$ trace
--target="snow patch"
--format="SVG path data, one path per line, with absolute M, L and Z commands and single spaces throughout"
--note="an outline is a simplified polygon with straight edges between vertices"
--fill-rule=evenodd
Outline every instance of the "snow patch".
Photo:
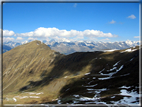
M 43 92 L 42 92 L 38 93 L 35 94 L 38 95 L 43 94 Z
M 119 65 L 117 64 L 121 61 L 116 62 L 113 66 Z
M 134 101 L 136 105 L 137 104 L 139 104 L 139 101 L 136 99 L 139 98 L 139 94 L 136 92 L 132 92 L 134 91 L 130 92 L 126 91 L 128 90 L 122 89 L 120 95 L 124 95 L 129 97 L 125 97 L 118 102 L 118 101 L 114 103 L 128 104 L 135 104 L 133 103 Z M 125 87 L 125 86 L 124 85 L 124 87 Z
M 124 51 L 126 52 L 131 52 L 132 50 L 131 49 L 127 49 L 127 50 Z
M 32 92 L 31 92 L 28 94 L 32 95 L 33 94 L 37 94 Z
M 63 77 L 65 78 L 69 77 L 67 76 Z
M 115 98 L 115 96 L 110 97 L 113 98 Z
M 122 65 L 117 71 L 116 69 L 116 73 L 122 69 L 124 65 Z
M 44 93 L 42 92 L 37 93 L 35 92 L 25 92 L 30 94 L 28 95 L 33 95 L 34 94 L 39 95 Z
M 22 97 L 18 97 L 21 99 L 26 98 L 30 98 L 28 96 L 24 96 Z
M 17 99 L 13 97 L 13 99 L 16 103 Z
M 79 97 L 79 95 L 72 95 L 75 97 Z
M 102 78 L 97 78 L 100 80 L 106 80 L 112 78 L 110 77 L 106 77 Z
M 130 74 L 131 73 L 126 73 L 128 74 L 119 75 L 122 76 L 126 76 Z
M 122 86 L 118 88 L 123 88 L 128 89 L 132 87 L 128 86 L 130 87 L 125 86 Z
M 61 104 L 61 100 L 58 100 L 57 103 L 60 104 Z
M 116 69 L 117 69 L 117 67 L 113 67 L 112 69 L 106 71 L 112 71 Z
M 105 68 L 100 71 L 98 72 L 102 74 L 104 74 L 101 72 L 105 70 Z
M 95 85 L 91 85 L 85 86 L 83 87 L 94 87 L 98 85 L 96 83 Z
M 129 48 L 131 49 L 126 49 L 125 51 L 119 52 L 121 53 L 128 52 L 132 52 L 137 50 L 138 49 L 133 49 Z
M 58 100 L 58 98 L 56 99 L 52 99 L 52 101 L 54 101 Z
M 112 52 L 117 50 L 119 49 L 113 49 L 109 50 L 103 50 L 103 52 Z
M 93 77 L 93 79 L 96 79 L 96 77 Z
M 40 40 L 41 44 L 43 44 L 42 40 Z
M 82 97 L 78 100 L 82 101 L 86 101 L 93 100 L 93 101 L 98 99 L 100 98 L 94 98 L 96 97 L 91 98 L 87 97 Z
M 91 90 L 96 90 L 94 89 L 87 88 L 89 89 L 86 90 L 90 91 Z
M 97 78 L 100 80 L 104 80 L 112 78 L 112 75 L 116 74 L 116 73 L 122 69 L 124 65 L 120 66 L 120 68 L 118 69 L 115 67 L 114 67 L 111 69 L 106 71 L 111 71 L 115 69 L 116 69 L 116 71 L 111 73 L 106 74 L 102 73 L 100 72 L 102 71 L 98 72 L 102 75 L 108 75 L 110 77 Z
M 69 88 L 65 91 L 67 91 L 71 88 Z
M 95 91 L 96 94 L 95 95 L 93 98 L 86 97 L 82 97 L 78 100 L 83 101 L 94 101 L 100 99 L 101 97 L 100 98 L 98 94 L 102 91 L 106 91 L 107 89 L 108 88 L 103 88 L 101 89 L 86 89 L 89 91 Z M 96 102 L 95 101 L 95 103 L 96 103 Z
M 31 98 L 41 98 L 38 96 L 28 96 Z
M 87 73 L 84 75 L 89 75 L 90 73 L 91 72 Z
M 134 58 L 131 58 L 133 59 L 130 59 L 131 62 Z

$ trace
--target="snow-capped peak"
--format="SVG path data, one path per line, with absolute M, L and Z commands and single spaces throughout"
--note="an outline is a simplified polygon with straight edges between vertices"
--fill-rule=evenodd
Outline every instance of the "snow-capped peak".
M 63 37 L 62 42 L 71 42 L 71 41 L 65 38 L 64 39 Z
M 126 42 L 127 45 L 132 45 L 134 43 L 132 41 L 128 40 Z

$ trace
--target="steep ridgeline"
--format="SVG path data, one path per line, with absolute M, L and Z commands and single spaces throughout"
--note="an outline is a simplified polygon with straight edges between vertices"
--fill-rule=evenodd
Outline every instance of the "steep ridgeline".
M 50 72 L 52 67 L 52 64 L 55 58 L 63 56 L 56 52 L 52 50 L 46 45 L 42 43 L 39 41 L 34 41 L 23 45 L 21 45 L 3 54 L 3 91 L 4 95 L 10 92 L 18 92 L 20 88 L 25 86 L 31 81 L 37 81 L 43 78 L 46 73 Z
M 139 47 L 134 47 L 129 49 L 119 50 L 112 51 L 112 50 L 101 51 L 89 52 L 78 52 L 68 55 L 63 55 L 50 49 L 49 47 L 39 41 L 34 41 L 29 43 L 19 46 L 3 54 L 3 88 L 4 104 L 13 104 L 15 103 L 20 104 L 24 103 L 29 104 L 29 103 L 40 104 L 86 104 L 137 104 L 139 103 L 138 91 L 139 93 Z

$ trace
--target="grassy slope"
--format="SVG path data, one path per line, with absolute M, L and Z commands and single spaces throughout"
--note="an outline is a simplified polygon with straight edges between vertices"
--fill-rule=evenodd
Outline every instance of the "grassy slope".
M 52 67 L 53 67 L 51 64 L 57 55 L 56 55 L 54 51 L 44 44 L 40 44 L 42 43 L 39 41 L 35 41 L 33 42 L 19 46 L 3 54 L 3 86 L 4 92 L 3 90 L 4 96 L 8 94 L 9 93 L 13 94 L 19 91 L 19 89 L 29 84 L 29 81 L 36 81 L 41 80 L 44 76 L 45 74 L 50 72 Z M 61 54 L 60 56 L 62 56 Z

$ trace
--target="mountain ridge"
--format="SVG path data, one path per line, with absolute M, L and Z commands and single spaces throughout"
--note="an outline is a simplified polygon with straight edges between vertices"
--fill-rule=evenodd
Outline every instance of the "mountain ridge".
M 10 72 L 11 72 L 15 73 L 11 75 L 14 75 L 12 76 L 17 75 L 16 72 L 16 71 L 20 71 L 22 72 L 17 74 L 19 74 L 24 73 L 22 74 L 28 75 L 32 75 L 33 72 L 32 71 L 36 72 L 40 72 L 38 70 L 45 66 L 49 65 L 54 59 L 56 56 L 55 51 L 51 50 L 49 47 L 44 44 L 43 44 L 39 41 L 34 41 L 30 43 L 29 43 L 16 47 L 9 51 L 5 53 L 4 52 L 3 59 L 4 59 L 3 62 L 4 63 L 3 66 L 3 71 L 6 71 L 3 74 L 4 76 Z M 46 64 L 48 65 L 43 64 L 47 59 L 49 63 Z M 10 81 L 9 75 L 7 78 L 9 78 L 8 81 Z M 25 73 L 28 72 L 29 72 L 29 74 Z M 5 88 L 5 84 L 4 82 L 4 86 Z M 7 70 L 5 69 L 8 68 Z M 12 60 L 13 59 L 15 60 Z M 40 66 L 41 65 L 43 66 Z M 36 68 L 38 69 L 35 69 Z
M 56 104 L 63 103 L 61 104 L 74 103 L 88 103 L 92 101 L 91 99 L 82 101 L 83 96 L 89 99 L 98 92 L 91 93 L 86 90 L 93 90 L 107 88 L 108 97 L 113 97 L 116 93 L 119 94 L 121 90 L 119 87 L 122 86 L 130 86 L 129 90 L 136 89 L 138 94 L 138 88 L 139 74 L 138 68 L 139 68 L 138 62 L 139 56 L 139 47 L 134 47 L 127 49 L 121 50 L 117 50 L 105 52 L 101 51 L 89 52 L 76 52 L 68 55 L 64 55 L 52 50 L 45 44 L 40 41 L 34 41 L 29 43 L 18 46 L 7 52 L 3 53 L 3 87 L 4 103 L 15 103 L 19 104 L 24 103 L 28 104 L 35 103 L 41 104 L 52 103 Z M 106 93 L 105 95 L 102 90 L 97 97 L 101 96 L 100 100 L 105 102 L 106 98 L 105 99 Z M 116 99 L 122 99 L 127 96 L 116 95 Z M 36 98 L 29 93 L 34 92 L 37 98 Z M 10 100 L 6 100 L 9 98 L 14 98 L 18 101 Z M 111 100 L 108 100 L 109 103 L 112 103 Z M 116 90 L 112 90 L 115 86 Z M 77 95 L 80 97 L 73 97 Z M 88 88 L 92 86 L 92 89 Z M 23 96 L 27 96 L 24 99 Z M 95 101 L 94 99 L 94 103 L 98 103 Z M 116 81 L 119 79 L 121 81 Z M 41 93 L 37 95 L 37 93 Z M 101 98 L 105 98 L 104 100 Z M 134 86 L 134 88 L 131 87 Z M 138 100 L 135 101 L 138 102 Z
M 109 49 L 124 49 L 132 47 L 139 45 L 140 45 L 140 42 L 138 41 L 130 41 L 114 42 L 101 42 L 97 41 L 99 42 L 87 41 L 73 41 L 67 42 L 63 41 L 63 43 L 61 40 L 61 42 L 53 40 L 48 41 L 44 40 L 42 42 L 46 44 L 48 46 L 53 50 L 54 50 L 63 54 L 67 54 L 66 55 L 76 52 L 78 52 L 85 51 L 83 52 L 92 51 L 97 51 Z M 13 48 L 19 45 L 24 44 L 24 42 L 22 43 L 10 42 L 11 41 L 7 42 L 4 42 L 4 46 L 5 45 L 9 46 L 9 48 Z M 30 41 L 26 41 L 25 43 L 32 42 Z M 5 49 L 4 47 L 3 49 Z

